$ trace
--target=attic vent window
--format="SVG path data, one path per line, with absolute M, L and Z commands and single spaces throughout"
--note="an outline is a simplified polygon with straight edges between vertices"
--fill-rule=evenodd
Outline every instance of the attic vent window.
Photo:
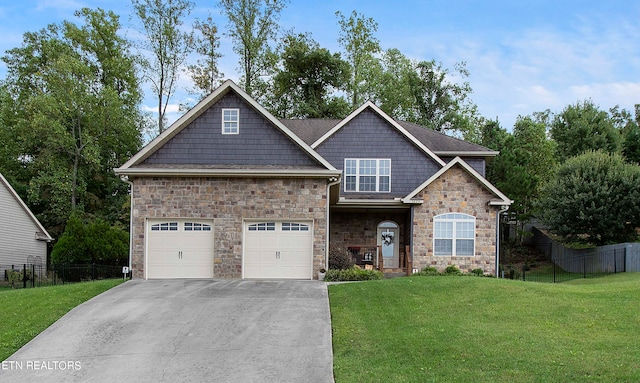
M 239 134 L 239 109 L 222 109 L 222 134 Z

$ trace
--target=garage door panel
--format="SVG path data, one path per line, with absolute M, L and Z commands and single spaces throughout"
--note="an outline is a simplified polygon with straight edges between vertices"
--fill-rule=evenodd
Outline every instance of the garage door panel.
M 149 221 L 147 256 L 147 278 L 213 278 L 213 246 L 214 240 L 211 222 L 206 222 L 188 219 L 166 221 Z
M 261 222 L 259 223 L 246 223 L 244 236 L 243 277 L 247 278 L 310 279 L 312 267 L 312 233 L 310 229 L 310 223 L 288 222 Z

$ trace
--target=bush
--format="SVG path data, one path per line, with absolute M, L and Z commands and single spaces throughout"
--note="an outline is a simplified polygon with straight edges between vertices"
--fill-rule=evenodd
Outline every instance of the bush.
M 419 272 L 414 275 L 427 276 L 438 276 L 442 274 L 434 267 L 432 265 L 431 267 L 426 267 L 424 268 Z
M 328 270 L 325 276 L 325 281 L 353 281 L 376 280 L 380 280 L 384 278 L 383 273 L 377 270 L 365 270 L 355 266 L 348 269 L 332 269 Z
M 351 269 L 354 265 L 353 259 L 351 254 L 349 250 L 341 246 L 330 246 L 329 253 L 329 269 L 338 270 L 346 270 Z
M 458 268 L 458 267 L 454 265 L 447 266 L 444 273 L 446 275 L 462 275 L 462 273 Z
M 471 272 L 472 274 L 478 276 L 482 276 L 484 275 L 484 271 L 482 269 L 478 268 L 471 270 Z
M 129 234 L 118 228 L 110 226 L 106 221 L 99 219 L 93 221 L 85 220 L 75 214 L 70 217 L 64 232 L 53 248 L 51 256 L 53 263 L 63 263 L 80 264 L 93 263 L 105 265 L 121 265 L 127 263 L 129 248 Z

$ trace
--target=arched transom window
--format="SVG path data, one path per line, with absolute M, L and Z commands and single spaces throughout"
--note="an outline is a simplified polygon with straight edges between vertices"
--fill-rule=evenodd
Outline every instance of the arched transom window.
M 475 217 L 470 215 L 458 213 L 447 213 L 434 217 L 434 255 L 439 256 L 473 256 L 475 253 Z

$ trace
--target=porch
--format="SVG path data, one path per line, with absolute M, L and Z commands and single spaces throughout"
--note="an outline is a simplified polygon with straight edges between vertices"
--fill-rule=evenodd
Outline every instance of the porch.
M 348 250 L 354 263 L 360 267 L 380 270 L 387 276 L 411 275 L 413 271 L 410 242 L 411 234 L 411 216 L 409 208 L 397 209 L 371 209 L 345 208 L 341 209 L 332 209 L 330 213 L 330 246 L 338 246 Z
M 404 251 L 400 251 L 399 258 L 398 267 L 385 267 L 384 262 L 383 250 L 382 245 L 375 246 L 359 245 L 347 246 L 347 249 L 351 255 L 354 264 L 364 269 L 374 269 L 382 271 L 384 275 L 389 277 L 396 276 L 412 275 L 412 259 L 410 255 L 410 246 L 405 246 Z

